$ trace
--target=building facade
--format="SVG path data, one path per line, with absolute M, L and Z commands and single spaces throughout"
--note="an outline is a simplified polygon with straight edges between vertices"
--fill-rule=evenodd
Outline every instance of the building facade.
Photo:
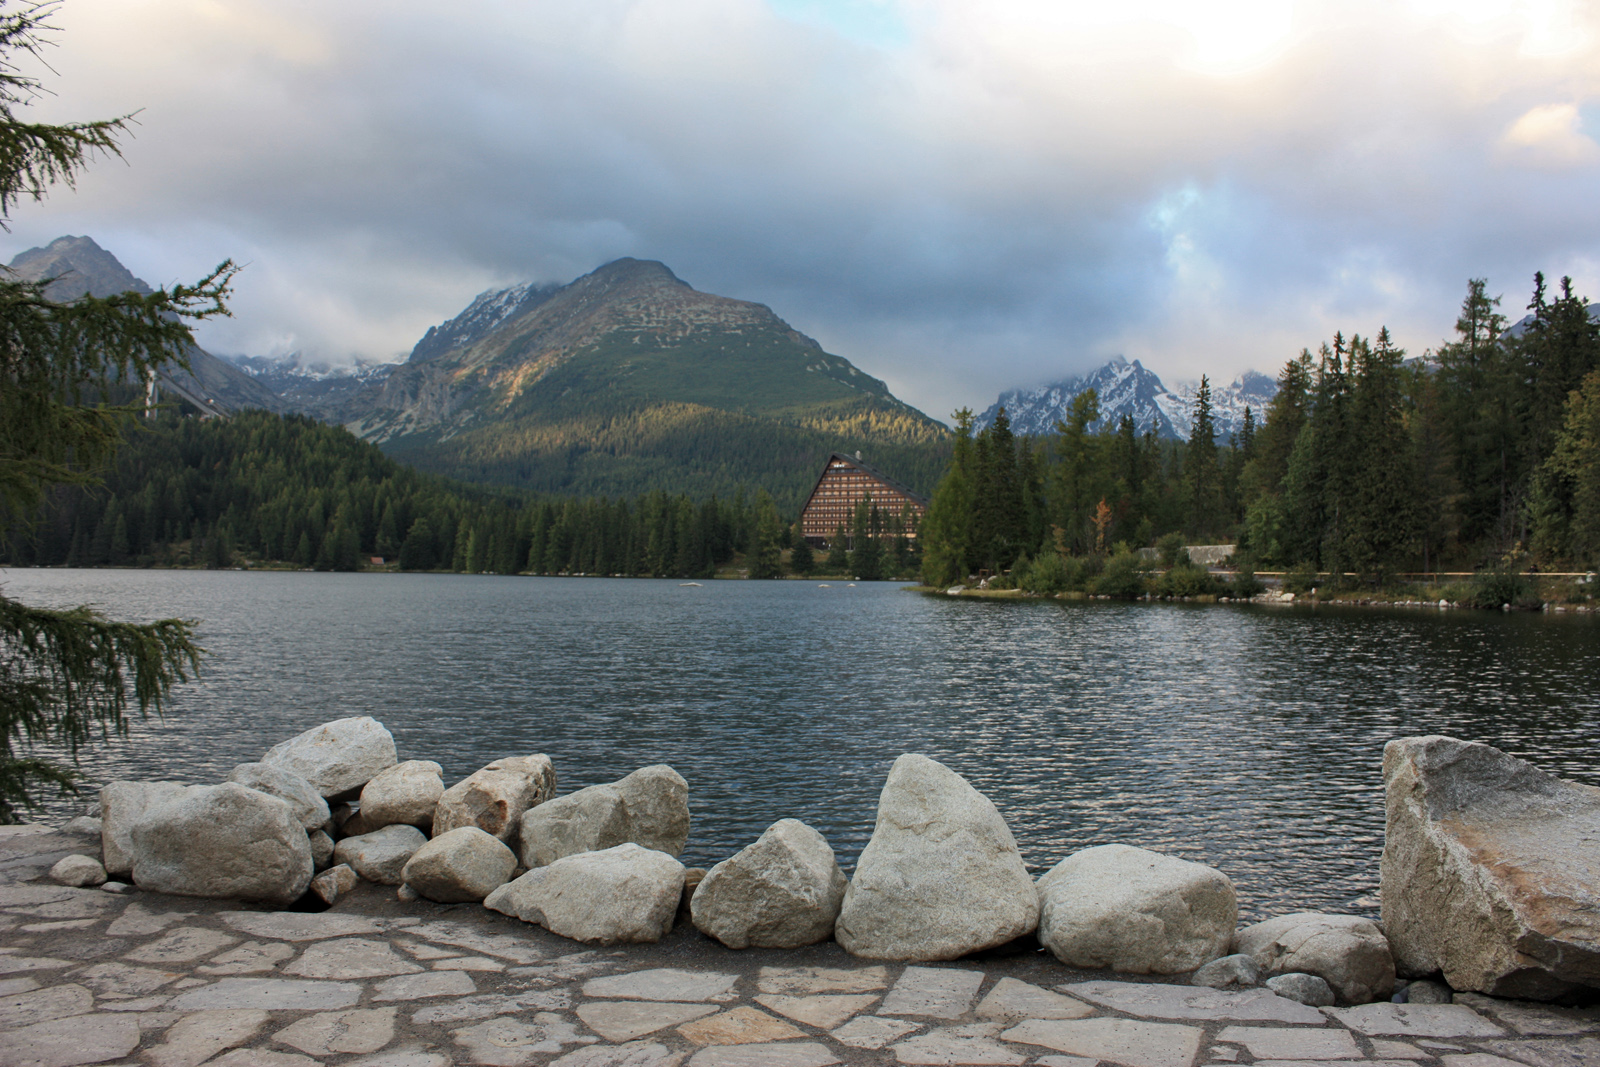
M 815 545 L 822 545 L 831 540 L 837 528 L 842 526 L 848 531 L 851 527 L 857 502 L 870 497 L 871 505 L 887 516 L 899 516 L 908 511 L 911 520 L 904 534 L 912 539 L 929 504 L 928 500 L 862 462 L 859 453 L 854 457 L 834 452 L 829 458 L 802 510 L 800 521 L 802 535 Z

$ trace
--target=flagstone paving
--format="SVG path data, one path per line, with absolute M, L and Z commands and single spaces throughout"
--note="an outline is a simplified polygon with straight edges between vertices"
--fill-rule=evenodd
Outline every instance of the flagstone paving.
M 256 911 L 228 902 L 56 886 L 41 878 L 62 855 L 94 852 L 95 840 L 26 827 L 0 829 L 0 1067 L 75 1067 L 86 1064 L 173 1067 L 822 1067 L 889 1063 L 938 1067 L 1268 1067 L 1600 1067 L 1600 1012 L 1463 995 L 1452 1005 L 1381 1004 L 1318 1010 L 1258 990 L 1227 992 L 1069 969 L 1032 945 L 944 964 L 857 961 L 832 943 L 799 950 L 728 950 L 681 923 L 660 945 L 599 948 L 571 942 L 477 906 L 398 901 L 393 887 L 363 884 L 323 914 Z

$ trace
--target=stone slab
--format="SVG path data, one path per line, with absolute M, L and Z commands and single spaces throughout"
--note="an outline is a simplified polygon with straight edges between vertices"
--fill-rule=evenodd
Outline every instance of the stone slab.
M 312 1056 L 372 1053 L 386 1046 L 394 1038 L 396 1009 L 390 1008 L 360 1009 L 338 1012 L 322 1012 L 299 1019 L 288 1027 L 275 1033 L 274 1040 L 298 1049 Z
M 94 998 L 89 989 L 76 983 L 3 995 L 0 999 L 0 1030 L 7 1030 L 91 1012 L 93 1008 Z
M 382 929 L 374 920 L 354 915 L 322 913 L 258 912 L 222 912 L 218 917 L 227 925 L 254 937 L 295 942 L 383 933 Z
M 206 964 L 197 968 L 197 973 L 218 976 L 254 974 L 275 971 L 278 965 L 295 955 L 296 950 L 289 945 L 277 942 L 264 942 L 248 941 L 231 950 L 213 958 Z
M 1283 1023 L 1326 1026 L 1326 1019 L 1317 1009 L 1280 997 L 1265 989 L 1225 991 L 1202 987 L 1104 981 L 1091 981 L 1062 986 L 1060 990 L 1085 1000 L 1129 1014 L 1161 1019 Z
M 161 964 L 187 963 L 196 961 L 239 943 L 240 939 L 211 929 L 184 927 L 169 932 L 155 941 L 144 944 L 133 950 L 122 954 L 122 959 L 140 963 Z
M 478 988 L 468 972 L 454 971 L 450 972 L 426 972 L 392 978 L 375 986 L 372 1000 L 377 1002 L 392 1001 L 409 1001 L 447 996 L 452 997 L 475 993 Z
M 758 987 L 761 992 L 771 994 L 805 995 L 825 993 L 866 993 L 885 989 L 888 984 L 887 970 L 883 965 L 856 968 L 790 967 L 761 967 L 758 977 Z
M 1384 1003 L 1375 1003 L 1340 1009 L 1336 1008 L 1326 1009 L 1330 1016 L 1351 1029 L 1369 1036 L 1458 1037 L 1503 1037 L 1505 1031 L 1469 1008 L 1458 1005 L 1419 1005 Z
M 406 933 L 439 944 L 449 945 L 524 965 L 536 963 L 546 958 L 546 954 L 526 941 L 509 935 L 485 933 L 468 925 L 448 922 L 431 922 L 406 927 Z
M 1454 1002 L 1489 1016 L 1518 1033 L 1529 1036 L 1551 1036 L 1600 1034 L 1600 1008 L 1565 1008 L 1552 1005 L 1501 999 L 1472 993 L 1460 993 L 1455 996 Z
M 1108 1060 L 1126 1067 L 1192 1067 L 1203 1036 L 1201 1028 L 1178 1024 L 1109 1018 L 1077 1020 L 1028 1020 L 1000 1035 L 1003 1040 L 1046 1047 L 1073 1055 Z
M 900 1042 L 890 1048 L 900 1063 L 915 1065 L 975 1065 L 979 1067 L 1017 1067 L 1027 1058 L 1014 1046 L 1002 1045 L 995 1039 L 1005 1024 L 994 1022 L 935 1029 Z
M 1045 1019 L 1074 1019 L 1086 1017 L 1095 1013 L 1095 1009 L 1082 1001 L 1009 977 L 1003 977 L 979 1003 L 976 1010 L 979 1018 L 1017 1021 L 1026 1018 Z
M 971 1010 L 973 1000 L 984 979 L 984 972 L 955 968 L 936 968 L 911 965 L 906 967 L 880 1006 L 878 1014 L 922 1016 L 947 1019 L 959 1018 Z
M 188 991 L 175 998 L 170 1005 L 174 1010 L 183 1011 L 229 1008 L 258 1008 L 266 1010 L 330 1010 L 354 1006 L 360 998 L 363 988 L 355 983 L 261 978 L 225 978 L 217 983 Z
M 480 956 L 455 956 L 436 960 L 429 965 L 435 970 L 454 970 L 488 972 L 500 972 L 506 970 L 507 965 L 504 961 L 494 960 Z
M 153 911 L 136 902 L 129 903 L 121 915 L 110 924 L 107 930 L 108 935 L 117 937 L 134 936 L 145 936 L 160 933 L 176 922 L 192 917 L 191 913 L 176 911 Z
M 819 1029 L 831 1030 L 875 1004 L 880 998 L 877 994 L 843 994 L 796 997 L 762 993 L 754 998 L 756 1002 L 769 1009 L 787 1017 Z
M 177 1021 L 165 1034 L 165 1042 L 147 1051 L 145 1058 L 151 1067 L 195 1067 L 221 1052 L 249 1041 L 269 1020 L 268 1012 L 256 1009 L 228 1009 L 196 1012 Z
M 804 1038 L 803 1032 L 786 1022 L 749 1006 L 741 1006 L 682 1025 L 677 1028 L 678 1033 L 696 1045 L 730 1045 L 768 1043 Z
M 93 965 L 76 972 L 74 977 L 102 997 L 138 997 L 151 994 L 178 979 L 180 975 L 175 971 L 132 966 L 127 964 L 113 962 Z
M 580 1036 L 573 1024 L 552 1013 L 539 1013 L 526 1020 L 499 1018 L 451 1031 L 453 1041 L 467 1050 L 473 1062 L 491 1067 L 522 1067 L 545 1062 L 549 1054 L 558 1053 L 568 1044 L 593 1042 L 592 1038 Z
M 1325 1029 L 1319 1030 L 1258 1027 L 1229 1026 L 1223 1029 L 1216 1039 L 1221 1042 L 1243 1045 L 1255 1059 L 1358 1059 L 1363 1055 L 1351 1034 L 1346 1030 Z
M 47 1021 L 8 1031 L 0 1045 L 0 1067 L 74 1067 L 127 1057 L 140 1044 L 141 1033 L 136 1021 L 131 1016 L 111 1014 L 90 1014 Z
M 572 1051 L 550 1062 L 549 1067 L 677 1067 L 688 1054 L 672 1051 L 657 1043 L 641 1041 L 612 1046 L 592 1046 Z
M 788 1042 L 776 1044 L 758 1044 L 738 1046 L 714 1046 L 699 1050 L 689 1061 L 689 1067 L 827 1067 L 842 1062 L 825 1046 L 816 1042 Z
M 1600 1067 L 1600 1039 L 1580 1038 L 1576 1039 L 1541 1039 L 1514 1041 L 1488 1041 L 1482 1046 L 1492 1052 L 1514 1058 L 1533 1067 Z
M 575 1013 L 587 1026 L 609 1042 L 624 1042 L 698 1019 L 718 1011 L 717 1006 L 708 1004 L 628 1001 L 593 1001 L 579 1005 Z
M 843 1044 L 859 1048 L 878 1049 L 919 1028 L 919 1024 L 900 1019 L 889 1019 L 873 1016 L 861 1016 L 832 1031 L 832 1037 Z
M 319 1062 L 303 1055 L 292 1053 L 283 1053 L 270 1050 L 247 1048 L 238 1048 L 230 1051 L 208 1062 L 205 1067 L 321 1067 Z
M 571 996 L 565 989 L 526 992 L 519 994 L 490 994 L 478 996 L 468 996 L 420 1009 L 412 1015 L 413 1022 L 419 1024 L 438 1024 L 467 1021 L 526 1011 L 563 1011 L 571 1008 Z
M 424 970 L 419 965 L 395 953 L 387 942 L 360 938 L 350 938 L 317 942 L 307 947 L 299 958 L 282 969 L 282 973 L 302 977 L 347 980 L 413 974 Z
M 728 992 L 737 980 L 737 975 L 710 971 L 692 971 L 673 968 L 657 968 L 593 979 L 583 985 L 583 994 L 587 997 L 681 1002 L 702 1001 Z

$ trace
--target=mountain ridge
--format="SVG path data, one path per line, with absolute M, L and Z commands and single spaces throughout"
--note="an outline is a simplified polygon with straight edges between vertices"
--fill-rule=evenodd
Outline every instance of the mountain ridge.
M 1005 408 L 1013 433 L 1032 435 L 1053 435 L 1056 421 L 1068 419 L 1073 399 L 1092 388 L 1097 392 L 1101 417 L 1090 429 L 1116 425 L 1124 415 L 1131 415 L 1139 434 L 1153 432 L 1162 439 L 1184 441 L 1188 439 L 1199 382 L 1182 383 L 1175 391 L 1137 360 L 1131 362 L 1120 356 L 1087 373 L 1035 387 L 1007 390 L 975 420 L 979 430 L 991 424 L 1001 407 Z M 1276 381 L 1255 371 L 1247 371 L 1226 386 L 1211 383 L 1213 415 L 1217 440 L 1225 441 L 1242 428 L 1245 408 L 1249 407 L 1257 427 L 1263 419 L 1265 408 L 1277 391 Z

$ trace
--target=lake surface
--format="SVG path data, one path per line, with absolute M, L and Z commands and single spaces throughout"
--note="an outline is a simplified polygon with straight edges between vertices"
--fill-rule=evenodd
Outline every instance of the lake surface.
M 666 761 L 689 780 L 694 824 L 684 862 L 706 867 L 746 845 L 778 818 L 797 817 L 824 833 L 848 870 L 871 834 L 879 789 L 895 756 L 920 751 L 956 769 L 997 804 L 1036 873 L 1084 846 L 1121 841 L 1213 864 L 1232 876 L 1248 918 L 1307 908 L 1374 913 L 1383 829 L 1381 747 L 1391 738 L 1435 732 L 1492 743 L 1560 775 L 1600 786 L 1600 620 L 1595 617 L 1367 609 L 984 601 L 919 596 L 891 584 L 723 581 L 696 587 L 665 581 L 438 575 L 12 570 L 0 572 L 5 594 L 42 606 L 92 604 L 120 618 L 192 617 L 210 654 L 202 680 L 177 691 L 166 718 L 135 724 L 131 738 L 87 752 L 82 767 L 93 782 L 132 777 L 216 782 L 278 741 L 332 718 L 370 713 L 394 733 L 401 757 L 439 761 L 450 784 L 496 757 L 549 752 L 563 793 Z

